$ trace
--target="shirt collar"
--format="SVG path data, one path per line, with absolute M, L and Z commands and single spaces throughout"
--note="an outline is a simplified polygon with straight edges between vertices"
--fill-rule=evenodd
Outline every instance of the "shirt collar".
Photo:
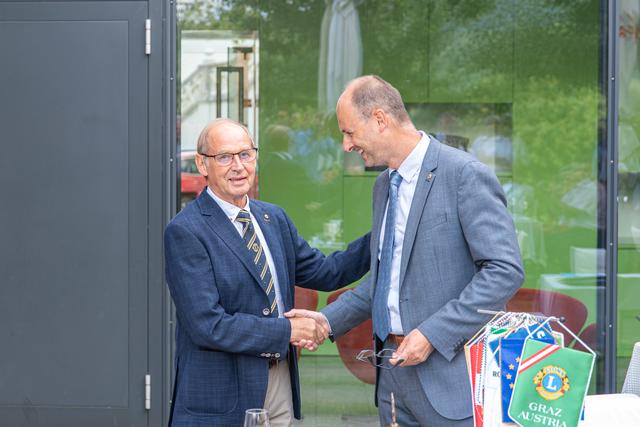
M 421 135 L 421 139 L 397 170 L 405 182 L 410 183 L 418 177 L 420 169 L 430 142 L 429 136 L 424 131 L 418 131 Z M 391 173 L 390 169 L 389 173 Z
M 245 195 L 246 203 L 245 208 L 239 208 L 239 207 L 224 200 L 219 197 L 207 186 L 207 192 L 219 206 L 225 214 L 231 221 L 235 221 L 236 218 L 241 209 L 245 210 L 250 212 L 250 208 L 249 197 Z

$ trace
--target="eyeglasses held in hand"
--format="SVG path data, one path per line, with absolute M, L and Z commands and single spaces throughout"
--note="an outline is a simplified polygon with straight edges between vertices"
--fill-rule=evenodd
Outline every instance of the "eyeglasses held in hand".
M 205 157 L 213 158 L 219 166 L 229 166 L 233 161 L 234 156 L 238 156 L 240 162 L 244 163 L 248 163 L 256 159 L 257 155 L 258 148 L 255 147 L 250 149 L 245 150 L 235 153 L 222 153 L 214 155 L 210 155 L 202 153 L 197 153 Z
M 374 366 L 379 367 L 383 369 L 392 369 L 396 367 L 406 360 L 401 358 L 397 359 L 397 364 L 393 365 L 388 363 L 396 349 L 383 349 L 376 353 L 373 350 L 367 349 L 361 351 L 356 355 L 356 359 L 363 362 L 367 362 Z

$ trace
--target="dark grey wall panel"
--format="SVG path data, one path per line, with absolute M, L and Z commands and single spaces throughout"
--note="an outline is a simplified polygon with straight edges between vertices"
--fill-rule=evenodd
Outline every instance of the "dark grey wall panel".
M 3 346 L 0 367 L 0 425 L 147 425 L 147 414 L 144 408 L 144 376 L 148 371 L 148 177 L 148 58 L 144 53 L 144 24 L 148 7 L 146 2 L 77 2 L 27 3 L 0 3 L 0 192 L 3 202 L 0 211 L 0 342 Z
M 126 310 L 128 298 L 128 35 L 127 21 L 105 22 L 0 22 L 0 50 L 15 60 L 0 69 L 0 81 L 11 82 L 2 89 L 2 98 L 13 100 L 1 114 L 8 125 L 0 168 L 3 183 L 14 182 L 4 190 L 12 208 L 0 210 L 0 223 L 15 225 L 4 228 L 0 235 L 5 244 L 0 247 L 0 261 L 8 271 L 0 276 L 7 278 L 0 291 L 0 310 L 8 319 L 7 328 L 0 329 L 4 355 L 12 364 L 0 364 L 0 379 L 14 386 L 0 388 L 0 403 L 18 404 L 27 396 L 33 404 L 127 406 L 128 322 Z

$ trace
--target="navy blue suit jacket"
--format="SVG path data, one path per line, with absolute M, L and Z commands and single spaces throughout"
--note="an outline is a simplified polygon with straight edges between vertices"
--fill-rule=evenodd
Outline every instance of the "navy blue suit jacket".
M 289 343 L 291 330 L 289 319 L 264 316 L 262 311 L 269 306 L 268 299 L 259 282 L 259 274 L 237 230 L 215 201 L 204 190 L 197 200 L 188 205 L 170 222 L 165 231 L 166 276 L 177 314 L 174 396 L 172 407 L 172 426 L 242 426 L 245 409 L 262 407 L 266 396 L 269 357 L 288 355 L 293 396 L 294 416 L 300 418 L 300 400 L 297 362 L 293 348 Z M 251 199 L 251 212 L 258 222 L 274 261 L 285 311 L 294 307 L 294 285 L 326 291 L 337 289 L 357 280 L 369 270 L 369 233 L 350 244 L 346 251 L 334 253 L 326 257 L 320 251 L 310 248 L 281 207 Z

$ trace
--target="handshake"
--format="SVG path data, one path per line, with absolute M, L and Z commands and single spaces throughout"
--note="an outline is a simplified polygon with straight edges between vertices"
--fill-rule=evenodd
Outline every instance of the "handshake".
M 292 309 L 283 315 L 288 318 L 291 324 L 291 335 L 290 342 L 294 345 L 300 348 L 304 348 L 311 351 L 315 351 L 329 336 L 331 330 L 326 318 L 322 313 L 308 310 L 298 309 Z
M 311 351 L 315 351 L 324 341 L 329 335 L 331 331 L 328 321 L 322 313 L 318 312 L 300 309 L 293 309 L 283 315 L 291 321 L 291 335 L 290 342 L 294 345 L 300 348 L 304 348 Z M 400 344 L 390 356 L 380 354 L 389 350 L 384 350 L 376 355 L 380 358 L 387 358 L 390 365 L 407 366 L 417 365 L 425 361 L 433 351 L 434 347 L 428 339 L 419 329 L 415 328 L 408 333 L 403 339 Z

